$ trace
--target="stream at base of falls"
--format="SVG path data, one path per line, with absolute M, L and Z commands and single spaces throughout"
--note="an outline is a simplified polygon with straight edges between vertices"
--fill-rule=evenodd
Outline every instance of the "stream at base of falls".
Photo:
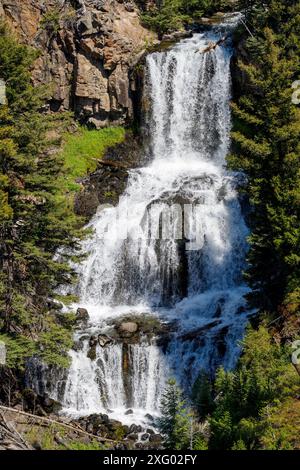
M 230 148 L 231 115 L 230 110 L 231 88 L 230 63 L 233 52 L 229 36 L 239 21 L 239 15 L 230 16 L 222 24 L 182 41 L 166 51 L 148 54 L 146 63 L 144 91 L 149 107 L 145 120 L 146 133 L 150 138 L 147 166 L 130 171 L 126 192 L 121 196 L 118 207 L 100 208 L 88 226 L 95 231 L 81 246 L 87 257 L 77 269 L 80 280 L 75 292 L 80 300 L 74 308 L 87 309 L 89 317 L 76 332 L 75 348 L 70 352 L 72 363 L 67 374 L 50 378 L 32 365 L 31 370 L 31 385 L 63 403 L 63 412 L 77 417 L 95 413 L 105 413 L 123 422 L 147 421 L 146 415 L 156 416 L 159 412 L 160 399 L 169 378 L 173 377 L 188 394 L 202 369 L 211 374 L 221 365 L 228 369 L 234 367 L 240 352 L 239 344 L 250 315 L 245 296 L 249 291 L 243 280 L 248 232 L 238 194 L 238 186 L 243 183 L 243 175 L 226 171 L 226 157 Z M 225 42 L 208 52 L 202 52 L 223 37 L 227 37 Z

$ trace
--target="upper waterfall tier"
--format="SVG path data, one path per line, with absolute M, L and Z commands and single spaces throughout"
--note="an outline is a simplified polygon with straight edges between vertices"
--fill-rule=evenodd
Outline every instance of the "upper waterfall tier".
M 78 292 L 83 304 L 96 307 L 95 315 L 101 316 L 98 306 L 131 305 L 170 306 L 189 295 L 202 293 L 207 290 L 231 288 L 240 282 L 245 255 L 247 230 L 240 212 L 240 207 L 234 187 L 235 178 L 224 170 L 225 159 L 230 143 L 230 60 L 232 51 L 229 44 L 207 53 L 203 53 L 209 43 L 217 40 L 224 34 L 223 27 L 209 33 L 197 34 L 166 52 L 148 55 L 145 92 L 151 105 L 146 121 L 151 140 L 149 152 L 150 163 L 147 167 L 132 171 L 127 188 L 117 208 L 101 209 L 91 223 L 96 235 L 85 243 L 84 250 L 90 255 L 80 270 L 80 281 Z

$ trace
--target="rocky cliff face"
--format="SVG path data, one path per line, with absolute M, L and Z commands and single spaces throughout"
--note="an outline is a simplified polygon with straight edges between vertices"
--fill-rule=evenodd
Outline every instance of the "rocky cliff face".
M 156 40 L 155 35 L 142 27 L 139 17 L 139 9 L 135 3 L 121 0 L 0 0 L 0 15 L 5 17 L 16 31 L 22 41 L 39 49 L 41 53 L 36 62 L 33 72 L 34 84 L 49 84 L 50 89 L 49 110 L 55 111 L 73 110 L 79 119 L 98 128 L 111 124 L 124 124 L 133 118 L 133 97 L 135 89 L 135 81 L 131 79 L 131 72 L 135 65 L 144 54 L 146 46 Z

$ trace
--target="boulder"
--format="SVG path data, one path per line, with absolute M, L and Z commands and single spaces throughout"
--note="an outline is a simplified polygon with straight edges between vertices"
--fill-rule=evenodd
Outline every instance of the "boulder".
M 103 348 L 112 343 L 114 341 L 108 336 L 103 334 L 99 334 L 101 335 L 98 335 L 98 341 L 99 345 Z
M 127 448 L 126 444 L 122 443 L 119 443 L 115 445 L 114 450 L 123 451 L 124 451 L 128 450 L 128 446 Z
M 134 12 L 134 5 L 131 3 L 128 2 L 124 4 L 125 10 L 129 12 Z
M 83 345 L 82 341 L 78 340 L 79 341 L 75 341 L 73 345 L 73 348 L 72 349 L 77 352 L 81 351 L 83 349 Z
M 205 333 L 209 330 L 213 328 L 221 323 L 221 320 L 215 320 L 199 328 L 186 333 L 179 337 L 180 340 L 184 342 L 185 341 L 192 341 L 199 338 L 199 336 L 203 335 L 203 333 Z
M 136 448 L 134 449 L 141 450 L 145 450 L 147 449 L 144 444 L 145 443 L 140 442 L 136 442 L 134 447 Z
M 129 433 L 132 434 L 137 434 L 143 431 L 143 429 L 140 425 L 132 424 L 129 429 Z
M 85 323 L 88 322 L 89 318 L 89 314 L 87 310 L 88 309 L 82 308 L 78 308 L 76 314 L 76 320 L 79 322 Z
M 97 356 L 96 347 L 96 345 L 92 345 L 89 350 L 87 354 L 87 356 L 91 361 L 95 361 Z
M 97 345 L 98 341 L 97 337 L 95 336 L 91 336 L 89 340 L 89 346 L 92 347 Z
M 24 411 L 30 412 L 39 415 L 44 416 L 48 414 L 57 413 L 61 410 L 62 407 L 60 403 L 56 401 L 51 398 L 46 394 L 42 396 L 37 394 L 34 390 L 28 388 L 23 390 L 22 394 Z
M 153 416 L 150 414 L 146 414 L 145 417 L 147 420 L 152 421 L 154 420 Z
M 150 442 L 155 445 L 160 445 L 162 443 L 163 439 L 161 435 L 159 434 L 151 434 L 149 438 L 149 442 Z
M 134 322 L 124 322 L 117 326 L 117 328 L 119 333 L 121 337 L 129 337 L 137 333 L 138 329 L 138 324 Z
M 80 192 L 75 199 L 74 206 L 75 213 L 80 216 L 84 216 L 90 218 L 95 214 L 99 205 L 99 200 L 97 195 L 96 192 L 90 189 L 88 189 Z

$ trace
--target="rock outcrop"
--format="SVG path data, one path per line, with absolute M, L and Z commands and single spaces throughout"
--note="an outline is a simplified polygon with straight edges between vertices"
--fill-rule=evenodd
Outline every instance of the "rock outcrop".
M 119 0 L 0 0 L 0 15 L 7 19 L 22 41 L 39 49 L 41 53 L 35 64 L 33 72 L 33 80 L 35 84 L 48 84 L 50 89 L 49 108 L 52 111 L 72 110 L 81 121 L 99 128 L 111 124 L 124 124 L 133 118 L 134 110 L 134 100 L 132 95 L 135 85 L 131 78 L 131 72 L 135 65 L 144 54 L 147 45 L 156 41 L 155 35 L 141 26 L 139 14 L 139 9 L 135 3 Z
M 124 142 L 109 149 L 103 159 L 99 161 L 97 170 L 80 181 L 83 189 L 76 195 L 75 202 L 75 210 L 76 214 L 89 220 L 97 211 L 100 205 L 117 205 L 121 194 L 123 193 L 126 187 L 129 175 L 129 169 L 138 167 L 143 161 L 142 143 L 139 138 L 131 133 L 128 133 Z

